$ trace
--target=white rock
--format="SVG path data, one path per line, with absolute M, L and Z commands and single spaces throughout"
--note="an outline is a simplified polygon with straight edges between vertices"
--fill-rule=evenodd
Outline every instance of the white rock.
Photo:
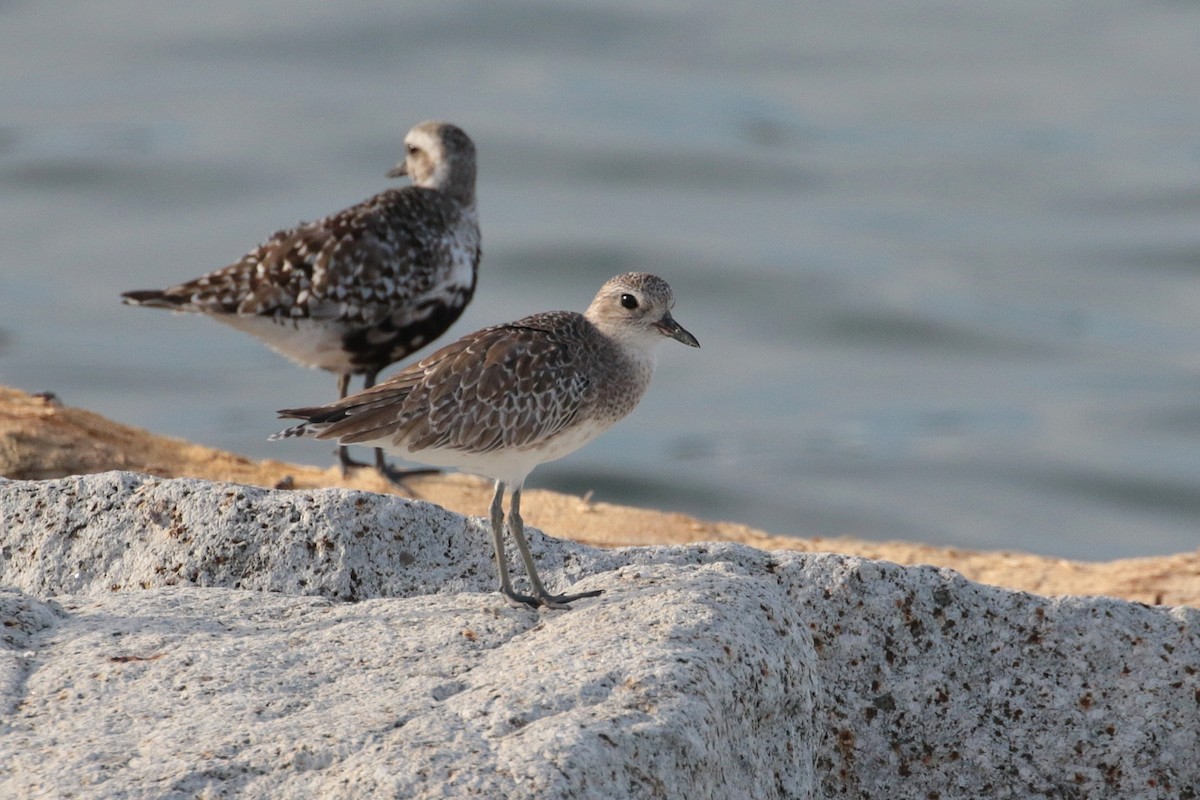
M 1049 599 L 973 584 L 951 572 L 828 555 L 765 553 L 734 545 L 597 550 L 530 534 L 550 588 L 605 588 L 605 595 L 560 613 L 508 608 L 496 594 L 486 526 L 427 504 L 348 491 L 290 492 L 111 473 L 44 482 L 0 483 L 0 797 L 514 797 L 518 798 L 709 797 L 1193 797 L 1200 778 L 1200 650 L 1196 609 L 1157 609 L 1106 599 Z

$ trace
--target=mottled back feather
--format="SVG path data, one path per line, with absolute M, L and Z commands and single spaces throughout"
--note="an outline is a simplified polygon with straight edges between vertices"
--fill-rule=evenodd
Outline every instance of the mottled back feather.
M 477 331 L 438 351 L 373 388 L 325 406 L 282 410 L 280 415 L 306 421 L 272 437 L 310 436 L 338 440 L 341 444 L 366 443 L 414 460 L 478 472 L 517 491 L 535 465 L 563 457 L 588 443 L 635 407 L 652 379 L 656 346 L 667 337 L 697 348 L 699 342 L 673 319 L 671 288 L 660 278 L 644 273 L 626 273 L 607 281 L 584 314 L 564 311 L 548 312 Z
M 126 303 L 207 314 L 255 335 L 298 362 L 339 372 L 374 372 L 436 339 L 457 319 L 474 294 L 481 249 L 475 202 L 475 149 L 468 136 L 452 124 L 431 122 L 414 126 L 405 139 L 409 149 L 404 164 L 388 175 L 408 174 L 415 185 L 384 191 L 358 204 L 316 221 L 279 231 L 234 263 L 201 277 L 163 290 L 125 292 Z M 288 331 L 314 330 L 323 334 L 306 338 Z
M 414 452 L 434 447 L 479 453 L 534 446 L 575 423 L 579 415 L 592 409 L 597 397 L 596 382 L 604 379 L 611 358 L 622 358 L 581 314 L 573 312 L 546 312 L 508 324 L 483 329 L 441 349 L 375 387 L 324 408 L 284 410 L 281 415 L 307 419 L 319 438 L 336 438 L 345 443 L 371 441 L 387 431 L 392 439 Z
M 162 291 L 164 301 L 208 313 L 240 314 L 339 321 L 357 325 L 372 326 L 388 316 L 396 307 L 407 305 L 449 277 L 450 249 L 455 243 L 443 234 L 461 223 L 464 211 L 453 200 L 434 190 L 411 186 L 386 191 L 330 217 L 278 232 L 240 260 L 220 270 Z M 480 245 L 474 241 L 474 262 L 478 264 Z

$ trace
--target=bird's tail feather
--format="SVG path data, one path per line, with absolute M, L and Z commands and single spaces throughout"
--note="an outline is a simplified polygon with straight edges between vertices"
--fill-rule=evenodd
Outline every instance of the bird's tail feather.
M 306 422 L 291 427 L 273 434 L 267 438 L 271 441 L 276 441 L 291 438 L 310 436 L 314 435 L 315 431 L 308 426 L 310 425 Z
M 188 304 L 187 298 L 172 296 L 160 290 L 135 290 L 122 293 L 121 297 L 124 304 L 130 305 L 177 310 Z

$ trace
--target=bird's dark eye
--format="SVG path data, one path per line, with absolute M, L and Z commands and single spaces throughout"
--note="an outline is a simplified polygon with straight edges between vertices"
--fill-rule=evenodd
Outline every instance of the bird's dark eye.
M 621 295 L 620 302 L 623 307 L 630 310 L 638 308 L 638 299 L 631 294 L 626 293 Z
M 406 150 L 410 155 L 418 153 L 418 148 L 414 145 L 410 144 L 406 144 Z

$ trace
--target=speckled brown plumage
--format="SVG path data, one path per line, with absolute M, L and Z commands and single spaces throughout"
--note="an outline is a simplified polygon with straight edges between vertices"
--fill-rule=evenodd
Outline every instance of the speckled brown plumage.
M 537 464 L 560 458 L 586 444 L 634 409 L 651 381 L 656 347 L 666 336 L 695 347 L 696 339 L 674 321 L 670 313 L 674 298 L 664 280 L 646 273 L 630 273 L 612 278 L 601 289 L 585 313 L 561 311 L 543 313 L 471 333 L 372 388 L 325 406 L 283 410 L 280 415 L 306 421 L 271 438 L 310 436 L 379 447 L 407 459 L 439 466 L 452 466 L 493 478 L 497 482 L 492 511 L 493 533 L 502 593 L 517 602 L 555 606 L 576 597 L 549 595 L 540 582 L 520 532 L 519 497 L 526 476 Z M 509 523 L 533 585 L 533 595 L 517 595 L 512 590 L 504 563 L 500 506 L 506 489 L 511 495 Z
M 129 304 L 200 313 L 260 338 L 274 350 L 301 364 L 337 373 L 340 398 L 345 396 L 350 374 L 364 374 L 366 387 L 374 384 L 377 372 L 435 340 L 458 318 L 473 296 L 482 249 L 475 202 L 476 157 L 473 142 L 458 128 L 447 123 L 429 122 L 415 126 L 406 137 L 407 157 L 388 176 L 408 175 L 414 185 L 384 191 L 354 206 L 314 222 L 278 232 L 235 263 L 198 278 L 163 290 L 128 291 L 122 298 Z M 352 464 L 342 449 L 343 464 Z
M 414 185 L 385 191 L 359 204 L 322 219 L 278 232 L 237 262 L 196 279 L 166 289 L 127 292 L 122 297 L 130 304 L 201 313 L 252 333 L 297 362 L 343 374 L 372 374 L 435 339 L 459 316 L 473 295 L 481 249 L 474 194 L 475 157 L 473 144 L 460 129 L 445 123 L 424 123 L 413 128 L 405 139 L 410 151 L 403 169 L 392 174 L 410 174 Z M 297 334 L 301 329 L 319 334 L 306 337 Z

